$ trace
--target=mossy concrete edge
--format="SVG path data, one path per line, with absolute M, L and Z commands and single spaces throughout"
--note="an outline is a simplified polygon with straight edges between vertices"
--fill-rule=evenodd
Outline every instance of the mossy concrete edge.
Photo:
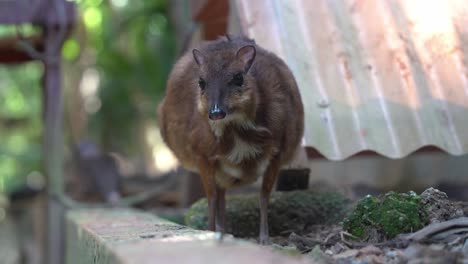
M 118 263 L 125 264 L 136 263 L 140 264 L 151 263 L 223 263 L 227 264 L 242 263 L 285 263 L 289 264 L 314 263 L 305 257 L 296 257 L 286 256 L 267 248 L 247 241 L 235 239 L 228 235 L 221 243 L 217 238 L 217 234 L 212 232 L 196 230 L 164 220 L 154 215 L 137 210 L 129 209 L 81 209 L 69 211 L 66 217 L 67 227 L 67 239 L 66 264 L 73 264 L 93 263 L 97 264 Z

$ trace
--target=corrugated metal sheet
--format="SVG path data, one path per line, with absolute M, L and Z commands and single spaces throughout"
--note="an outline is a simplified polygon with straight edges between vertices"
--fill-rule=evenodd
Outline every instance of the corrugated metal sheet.
M 306 112 L 305 144 L 315 148 L 330 160 L 342 160 L 365 149 L 393 158 L 400 158 L 424 146 L 434 145 L 456 156 L 468 152 L 468 4 L 465 0 L 320 0 L 234 0 L 243 32 L 256 39 L 257 43 L 274 52 L 284 59 L 294 72 L 302 94 Z

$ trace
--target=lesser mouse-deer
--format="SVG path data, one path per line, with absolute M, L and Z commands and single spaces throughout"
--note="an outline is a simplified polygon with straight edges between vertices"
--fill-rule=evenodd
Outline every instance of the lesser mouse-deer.
M 225 189 L 250 184 L 263 176 L 259 202 L 260 208 L 260 243 L 268 243 L 268 228 L 267 209 L 270 195 L 281 167 L 291 161 L 299 146 L 303 133 L 303 107 L 300 94 L 295 80 L 287 65 L 274 54 L 260 47 L 252 40 L 242 36 L 236 37 L 223 37 L 217 40 L 206 42 L 196 49 L 182 56 L 174 66 L 168 80 L 166 94 L 159 108 L 159 123 L 163 139 L 184 167 L 200 174 L 209 204 L 209 229 L 224 231 L 225 217 Z

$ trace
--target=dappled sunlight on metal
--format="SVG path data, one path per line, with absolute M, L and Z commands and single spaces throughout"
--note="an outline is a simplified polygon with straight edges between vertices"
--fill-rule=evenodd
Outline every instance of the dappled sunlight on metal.
M 365 0 L 361 1 L 344 0 L 314 1 L 301 0 L 283 1 L 277 0 L 263 1 L 235 0 L 235 5 L 242 31 L 249 36 L 255 38 L 256 42 L 279 55 L 291 68 L 299 85 L 304 103 L 306 124 L 305 131 L 305 145 L 314 148 L 328 159 L 342 160 L 362 151 L 370 150 L 391 158 L 401 158 L 425 146 L 435 146 L 454 155 L 460 155 L 468 152 L 468 68 L 468 8 L 466 1 L 458 0 L 441 1 L 437 0 L 419 1 L 392 0 L 382 1 Z

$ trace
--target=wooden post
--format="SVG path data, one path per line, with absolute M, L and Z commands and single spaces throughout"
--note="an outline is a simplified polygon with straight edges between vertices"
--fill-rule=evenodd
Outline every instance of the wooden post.
M 47 258 L 46 263 L 55 264 L 63 264 L 63 259 L 65 227 L 64 229 L 64 209 L 59 199 L 63 194 L 64 190 L 63 181 L 63 149 L 62 120 L 63 116 L 61 86 L 60 58 L 61 48 L 66 34 L 60 34 L 60 28 L 49 26 L 45 26 L 44 31 L 45 57 L 43 61 L 44 65 L 43 88 L 43 107 L 44 129 L 43 148 L 44 154 L 43 159 L 45 172 L 47 176 L 48 184 L 48 217 L 47 221 L 48 225 Z
M 25 1 L 0 1 L 0 24 L 6 24 L 17 25 L 25 23 L 29 23 L 43 27 L 43 35 L 37 38 L 33 37 L 25 40 L 30 44 L 30 49 L 18 50 L 16 46 L 19 38 L 5 39 L 0 40 L 0 63 L 18 63 L 33 60 L 41 60 L 44 64 L 43 87 L 43 117 L 44 121 L 43 144 L 43 167 L 47 180 L 48 187 L 46 200 L 47 206 L 44 219 L 34 219 L 35 224 L 43 220 L 47 223 L 48 238 L 44 243 L 46 258 L 42 263 L 63 264 L 64 236 L 65 232 L 64 225 L 64 208 L 59 199 L 63 194 L 64 190 L 63 181 L 63 159 L 62 106 L 60 64 L 60 55 L 64 40 L 74 23 L 76 16 L 75 4 L 71 1 L 59 0 L 47 0 Z

